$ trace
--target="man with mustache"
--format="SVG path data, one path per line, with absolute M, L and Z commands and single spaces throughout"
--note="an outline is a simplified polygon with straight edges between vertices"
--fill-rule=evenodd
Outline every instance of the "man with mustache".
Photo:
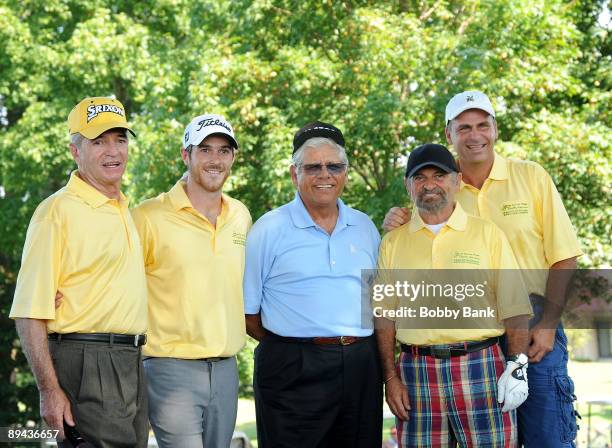
M 382 240 L 379 258 L 379 279 L 386 279 L 391 269 L 414 270 L 401 272 L 400 277 L 418 282 L 423 278 L 423 272 L 440 270 L 423 282 L 455 286 L 456 269 L 472 269 L 458 273 L 462 285 L 469 285 L 477 289 L 477 280 L 491 290 L 481 299 L 473 296 L 461 303 L 471 309 L 491 309 L 492 317 L 480 317 L 475 322 L 472 317 L 455 318 L 450 327 L 437 318 L 427 323 L 422 315 L 403 318 L 395 313 L 409 303 L 414 303 L 418 309 L 434 309 L 434 304 L 447 305 L 453 298 L 443 300 L 423 294 L 408 303 L 395 297 L 383 303 L 383 310 L 377 314 L 377 335 L 386 388 L 387 403 L 397 418 L 399 447 L 444 446 L 481 447 L 507 447 L 516 445 L 516 418 L 513 410 L 527 398 L 526 357 L 528 317 L 533 313 L 522 281 L 516 282 L 499 270 L 517 268 L 512 251 L 503 233 L 491 222 L 466 214 L 454 199 L 462 179 L 451 153 L 442 145 L 426 144 L 415 149 L 409 156 L 405 179 L 406 187 L 418 210 L 409 223 L 389 232 Z M 511 360 L 506 365 L 497 339 L 506 332 Z M 401 353 L 396 371 L 395 354 L 396 337 L 401 344 Z M 454 309 L 452 303 L 444 309 Z
M 186 179 L 180 179 L 171 190 L 141 204 L 132 212 L 142 241 L 149 298 L 149 332 L 144 364 L 150 397 L 149 416 L 159 447 L 229 447 L 235 425 L 237 409 L 238 377 L 236 355 L 246 341 L 242 291 L 246 234 L 251 225 L 251 217 L 245 205 L 221 192 L 230 172 L 238 146 L 232 127 L 222 116 L 209 114 L 195 117 L 185 129 L 181 153 L 188 172 Z
M 128 132 L 133 133 L 122 104 L 114 98 L 92 97 L 83 100 L 73 108 L 68 117 L 68 126 L 71 138 L 70 151 L 77 165 L 66 186 L 43 201 L 37 208 L 29 224 L 10 317 L 15 319 L 22 346 L 30 364 L 40 392 L 40 413 L 51 428 L 59 431 L 59 440 L 64 438 L 63 423 L 76 427 L 85 439 L 98 447 L 147 447 L 148 436 L 146 386 L 141 360 L 141 347 L 145 342 L 147 323 L 146 287 L 141 248 L 136 228 L 128 209 L 128 201 L 120 189 L 128 158 Z M 59 289 L 64 295 L 56 310 L 54 298 Z M 60 447 L 73 445 L 60 442 Z
M 455 149 L 463 178 L 457 199 L 467 213 L 491 219 L 507 236 L 525 280 L 536 315 L 530 324 L 529 366 L 530 390 L 529 398 L 518 410 L 519 441 L 529 448 L 571 448 L 577 432 L 576 415 L 572 403 L 575 399 L 573 382 L 567 372 L 567 339 L 560 321 L 568 285 L 576 266 L 576 260 L 582 253 L 574 230 L 553 181 L 543 168 L 534 162 L 506 159 L 493 151 L 498 135 L 494 109 L 488 97 L 480 91 L 467 91 L 453 96 L 446 108 L 446 139 Z M 384 226 L 387 231 L 408 221 L 408 209 L 393 208 L 387 215 Z

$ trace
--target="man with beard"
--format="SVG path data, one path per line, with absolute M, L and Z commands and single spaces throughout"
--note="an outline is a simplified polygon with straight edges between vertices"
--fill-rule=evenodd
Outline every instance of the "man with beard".
M 390 232 L 382 240 L 379 257 L 379 280 L 389 274 L 388 269 L 416 270 L 414 283 L 419 282 L 427 270 L 440 270 L 431 283 L 453 284 L 449 273 L 456 269 L 471 269 L 475 276 L 463 270 L 459 275 L 462 284 L 475 285 L 470 279 L 479 279 L 483 274 L 490 292 L 481 301 L 470 297 L 469 306 L 486 305 L 496 312 L 492 317 L 480 317 L 476 323 L 469 318 L 455 320 L 451 327 L 440 325 L 441 319 L 414 328 L 423 321 L 397 318 L 394 312 L 403 307 L 396 297 L 384 303 L 384 314 L 378 314 L 376 331 L 386 387 L 386 398 L 391 410 L 397 417 L 398 441 L 400 447 L 443 446 L 488 447 L 514 446 L 516 442 L 516 415 L 512 411 L 527 398 L 526 358 L 528 317 L 532 314 L 524 284 L 500 273 L 499 269 L 516 269 L 517 265 L 508 242 L 502 232 L 491 222 L 466 214 L 454 199 L 462 179 L 451 153 L 442 145 L 426 144 L 415 149 L 409 156 L 405 177 L 406 187 L 418 211 L 410 222 Z M 506 365 L 497 339 L 506 332 L 511 360 Z M 433 302 L 445 304 L 453 298 L 440 301 L 425 295 L 417 298 L 416 304 L 434 308 Z M 396 372 L 395 353 L 396 338 L 401 344 L 401 353 Z M 404 276 L 410 277 L 412 271 L 402 271 Z
M 572 403 L 575 399 L 573 382 L 567 371 L 567 339 L 560 321 L 569 282 L 576 267 L 576 258 L 582 254 L 576 235 L 559 194 L 549 174 L 537 163 L 520 160 L 506 159 L 493 150 L 498 136 L 495 112 L 489 98 L 480 91 L 467 91 L 453 96 L 446 108 L 446 139 L 455 149 L 463 178 L 457 200 L 468 213 L 489 219 L 499 226 L 509 240 L 525 281 L 536 316 L 530 323 L 529 366 L 528 371 L 531 389 L 528 400 L 518 409 L 519 442 L 530 448 L 568 448 L 573 446 L 577 432 L 576 415 Z M 408 209 L 393 208 L 387 215 L 384 226 L 387 231 L 408 221 Z
M 237 410 L 238 376 L 235 354 L 243 347 L 246 338 L 242 294 L 245 241 L 251 222 L 250 214 L 242 203 L 222 193 L 222 188 L 229 175 L 238 146 L 231 126 L 222 116 L 209 114 L 195 117 L 185 130 L 181 154 L 188 171 L 188 178 L 179 180 L 170 191 L 140 204 L 133 213 L 143 247 L 149 298 L 149 322 L 148 343 L 144 362 L 150 400 L 149 418 L 160 447 L 228 447 L 231 441 Z

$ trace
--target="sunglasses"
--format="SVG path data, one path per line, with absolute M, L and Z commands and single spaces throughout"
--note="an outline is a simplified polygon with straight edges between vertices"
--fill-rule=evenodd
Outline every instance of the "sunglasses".
M 337 175 L 342 174 L 345 170 L 348 164 L 342 163 L 336 163 L 322 164 L 319 163 L 315 164 L 302 164 L 301 167 L 304 172 L 308 175 L 314 176 L 321 174 L 323 167 L 326 167 L 327 171 L 330 175 Z

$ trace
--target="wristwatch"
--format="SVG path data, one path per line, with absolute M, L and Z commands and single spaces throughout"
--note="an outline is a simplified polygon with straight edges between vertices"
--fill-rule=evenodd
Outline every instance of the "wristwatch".
M 508 361 L 512 361 L 522 366 L 522 365 L 526 365 L 528 362 L 528 357 L 523 353 L 518 353 L 520 354 L 513 355 L 508 357 L 507 359 Z

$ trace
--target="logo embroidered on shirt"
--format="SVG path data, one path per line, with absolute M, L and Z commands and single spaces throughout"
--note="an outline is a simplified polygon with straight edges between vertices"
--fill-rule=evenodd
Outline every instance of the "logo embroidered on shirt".
M 467 264 L 479 266 L 481 263 L 481 258 L 480 254 L 472 252 L 464 252 L 458 251 L 454 253 L 452 261 L 453 264 Z
M 237 232 L 233 232 L 232 235 L 232 242 L 237 245 L 245 246 L 246 244 L 246 234 Z
M 524 215 L 529 214 L 529 203 L 522 201 L 515 202 L 506 202 L 502 204 L 501 210 L 503 216 L 520 215 Z

